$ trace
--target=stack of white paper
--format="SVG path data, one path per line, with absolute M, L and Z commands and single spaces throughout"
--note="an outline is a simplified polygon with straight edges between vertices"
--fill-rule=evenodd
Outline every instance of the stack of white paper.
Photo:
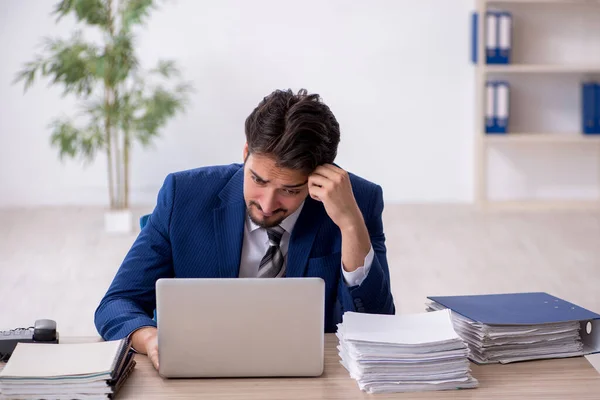
M 132 352 L 126 340 L 80 344 L 64 344 L 18 343 L 8 362 L 0 374 L 0 399 L 102 399 L 113 398 L 135 365 Z
M 383 315 L 348 312 L 344 314 L 342 323 L 338 324 L 339 352 L 342 364 L 349 372 L 351 377 L 357 381 L 360 389 L 369 393 L 441 390 L 478 387 L 478 382 L 471 375 L 467 346 L 454 331 L 449 310 L 444 311 L 407 315 Z
M 470 350 L 470 359 L 479 364 L 501 363 L 505 364 L 513 362 L 530 360 L 579 356 L 584 355 L 584 348 L 580 335 L 580 322 L 568 322 L 528 325 L 489 325 L 477 322 L 456 313 L 452 313 L 452 319 L 455 330 L 467 344 Z M 447 309 L 438 303 L 431 302 L 427 304 L 427 311 L 436 312 Z

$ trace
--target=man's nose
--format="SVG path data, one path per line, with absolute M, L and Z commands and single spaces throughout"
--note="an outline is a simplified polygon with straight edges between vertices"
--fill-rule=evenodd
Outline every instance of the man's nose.
M 277 209 L 277 200 L 276 196 L 274 192 L 269 192 L 271 193 L 266 193 L 261 203 L 261 207 L 263 212 L 267 214 L 271 213 Z

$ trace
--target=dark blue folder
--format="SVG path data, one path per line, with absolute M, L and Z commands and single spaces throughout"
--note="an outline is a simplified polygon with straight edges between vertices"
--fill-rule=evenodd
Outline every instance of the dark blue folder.
M 576 321 L 591 321 L 600 319 L 600 315 L 581 307 L 543 292 L 534 292 L 530 293 L 521 293 L 453 296 L 427 297 L 436 302 L 469 319 L 489 325 L 529 325 Z
M 597 125 L 598 121 L 597 111 L 599 99 L 597 97 L 600 92 L 596 88 L 597 85 L 593 82 L 583 82 L 581 86 L 581 103 L 582 105 L 581 110 L 582 114 L 581 118 L 582 124 L 582 132 L 585 134 L 596 134 L 600 132 Z

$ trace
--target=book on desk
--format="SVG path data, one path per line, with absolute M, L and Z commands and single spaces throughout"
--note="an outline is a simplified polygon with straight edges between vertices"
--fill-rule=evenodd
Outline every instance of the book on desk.
M 10 359 L 0 374 L 0 399 L 38 399 L 42 398 L 63 399 L 102 399 L 113 398 L 119 390 L 135 366 L 134 354 L 127 339 L 90 343 L 60 344 L 28 343 L 18 343 Z
M 430 296 L 427 311 L 450 309 L 454 326 L 457 332 L 467 343 L 471 351 L 470 359 L 477 364 L 501 363 L 581 356 L 600 352 L 600 315 L 564 300 L 543 292 L 519 293 L 454 296 Z

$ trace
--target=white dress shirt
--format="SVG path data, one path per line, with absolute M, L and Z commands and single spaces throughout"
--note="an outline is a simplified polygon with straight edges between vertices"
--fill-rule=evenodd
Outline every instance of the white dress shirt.
M 258 273 L 258 269 L 261 261 L 269 247 L 269 242 L 266 229 L 262 228 L 255 224 L 247 215 L 245 223 L 243 244 L 240 264 L 239 277 L 256 277 Z M 344 270 L 341 260 L 340 264 L 345 282 L 350 287 L 360 285 L 366 277 L 370 269 L 374 256 L 374 251 L 372 247 L 365 259 L 364 264 L 353 272 L 348 272 Z M 280 243 L 280 249 L 282 253 L 284 261 L 284 266 L 287 261 L 287 254 L 291 233 L 303 207 L 303 202 L 300 207 L 293 213 L 284 219 L 280 224 L 284 231 Z

